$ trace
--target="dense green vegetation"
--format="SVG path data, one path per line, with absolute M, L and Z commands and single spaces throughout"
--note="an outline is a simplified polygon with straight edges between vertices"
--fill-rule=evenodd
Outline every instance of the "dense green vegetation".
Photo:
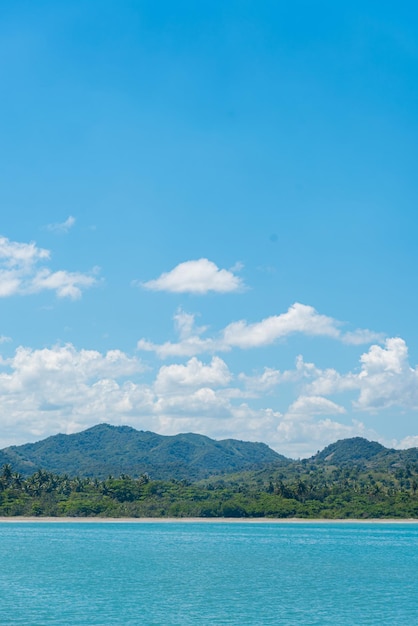
M 114 427 L 103 424 L 76 435 L 58 435 L 37 443 L 1 450 L 0 456 L 0 516 L 33 515 L 38 516 L 169 517 L 374 518 L 418 518 L 418 449 L 393 450 L 359 437 L 335 442 L 309 459 L 294 462 L 274 452 L 264 445 L 230 440 L 218 442 L 202 436 L 190 434 L 166 437 L 125 427 Z
M 260 517 L 283 518 L 293 517 L 308 518 L 405 518 L 418 517 L 418 465 L 397 466 L 389 470 L 369 470 L 364 464 L 347 466 L 318 465 L 310 460 L 295 463 L 282 468 L 217 477 L 194 483 L 184 480 L 152 480 L 145 474 L 137 478 L 123 475 L 102 480 L 90 477 L 71 477 L 40 470 L 26 478 L 15 472 L 9 464 L 4 465 L 0 473 L 0 516 L 30 515 L 40 516 L 181 517 Z
M 0 465 L 11 464 L 15 470 L 27 477 L 40 468 L 59 474 L 78 475 L 103 479 L 110 474 L 115 475 L 126 474 L 137 477 L 146 472 L 156 479 L 199 480 L 213 475 L 262 468 L 272 463 L 282 464 L 291 462 L 264 444 L 230 440 L 216 441 L 205 436 L 191 433 L 172 436 L 164 436 L 149 432 L 139 431 L 127 426 L 113 426 L 106 424 L 100 424 L 82 432 L 71 435 L 59 434 L 38 442 L 19 446 L 13 446 L 0 450 Z

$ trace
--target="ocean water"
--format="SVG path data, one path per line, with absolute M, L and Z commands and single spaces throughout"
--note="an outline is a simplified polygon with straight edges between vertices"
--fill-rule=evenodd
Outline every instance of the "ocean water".
M 92 522 L 87 523 L 7 522 L 0 524 L 0 624 L 34 626 L 51 624 L 71 626 L 110 625 L 281 625 L 389 625 L 394 626 L 418 624 L 418 524 L 248 523 L 114 523 Z

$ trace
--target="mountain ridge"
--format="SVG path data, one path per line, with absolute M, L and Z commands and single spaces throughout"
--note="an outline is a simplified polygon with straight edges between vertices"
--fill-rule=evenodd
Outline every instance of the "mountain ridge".
M 129 474 L 136 477 L 146 472 L 156 479 L 200 479 L 213 475 L 260 468 L 270 464 L 289 463 L 288 459 L 274 451 L 265 444 L 228 439 L 216 441 L 204 435 L 189 433 L 169 436 L 156 434 L 150 431 L 140 431 L 128 426 L 115 426 L 108 424 L 99 424 L 81 432 L 69 435 L 57 434 L 40 441 L 6 448 L 0 450 L 0 465 L 10 463 L 17 472 L 27 475 L 41 468 L 54 472 L 103 478 L 109 475 Z
M 340 440 L 330 444 L 311 458 L 310 460 L 319 461 L 330 464 L 336 464 L 340 465 L 348 462 L 351 463 L 356 461 L 367 461 L 386 450 L 391 450 L 377 442 L 368 440 L 362 437 L 353 437 Z
M 0 450 L 0 465 L 9 464 L 22 475 L 29 475 L 41 468 L 59 474 L 77 475 L 101 478 L 126 474 L 136 477 L 146 473 L 154 479 L 198 480 L 211 477 L 250 471 L 310 464 L 316 467 L 357 467 L 386 470 L 418 463 L 418 448 L 399 450 L 387 448 L 381 444 L 361 437 L 342 439 L 330 444 L 310 458 L 298 461 L 287 458 L 272 449 L 265 443 L 247 442 L 233 439 L 215 440 L 204 435 L 193 433 L 183 433 L 175 435 L 161 435 L 148 431 L 137 430 L 129 426 L 117 426 L 101 423 L 80 432 L 68 435 L 62 434 L 53 435 L 37 442 L 8 447 Z

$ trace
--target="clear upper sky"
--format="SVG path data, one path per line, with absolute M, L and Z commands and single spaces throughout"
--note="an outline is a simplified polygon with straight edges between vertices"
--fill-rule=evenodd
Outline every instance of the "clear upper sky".
M 58 432 L 74 432 L 103 421 L 166 434 L 191 431 L 219 438 L 230 437 L 263 441 L 290 457 L 306 456 L 334 440 L 359 434 L 399 448 L 418 445 L 418 355 L 417 316 L 418 8 L 414 2 L 289 2 L 242 0 L 75 2 L 2 0 L 0 18 L 0 293 L 1 299 L 0 446 L 36 440 Z

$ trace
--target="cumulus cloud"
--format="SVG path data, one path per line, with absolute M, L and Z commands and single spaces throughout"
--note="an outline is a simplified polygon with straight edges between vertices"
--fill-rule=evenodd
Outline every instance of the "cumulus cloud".
M 60 432 L 74 432 L 103 421 L 108 421 L 115 424 L 128 423 L 135 427 L 170 434 L 182 425 L 194 424 L 188 429 L 214 436 L 217 429 L 209 424 L 215 420 L 219 425 L 224 418 L 228 423 L 233 417 L 234 407 L 227 395 L 218 395 L 216 389 L 227 385 L 232 377 L 225 363 L 216 356 L 207 365 L 194 358 L 183 364 L 161 367 L 154 382 L 145 384 L 140 380 L 145 369 L 141 361 L 118 350 L 111 350 L 104 354 L 93 350 L 78 350 L 70 344 L 37 350 L 20 346 L 11 358 L 2 360 L 0 372 L 0 419 L 2 436 L 0 446 L 28 441 Z
M 227 419 L 230 413 L 230 405 L 212 389 L 209 387 L 202 387 L 186 395 L 182 393 L 162 395 L 157 398 L 154 409 L 157 414 L 164 414 L 170 416 L 204 416 L 214 420 Z M 205 430 L 207 431 L 207 425 Z
M 225 362 L 215 355 L 207 364 L 194 357 L 185 362 L 160 367 L 153 380 L 145 384 L 142 378 L 149 375 L 140 360 L 119 350 L 113 350 L 103 353 L 93 350 L 78 350 L 70 344 L 40 349 L 19 346 L 12 357 L 0 360 L 0 419 L 2 436 L 0 446 L 36 440 L 58 432 L 71 433 L 104 421 L 116 424 L 129 424 L 137 428 L 168 434 L 187 431 L 199 432 L 215 438 L 233 437 L 248 440 L 266 442 L 284 454 L 298 455 L 303 446 L 306 453 L 310 452 L 304 438 L 311 432 L 309 424 L 321 423 L 321 435 L 327 443 L 335 433 L 349 432 L 327 416 L 342 414 L 337 405 L 325 399 L 312 398 L 295 401 L 285 415 L 270 407 L 252 407 L 243 401 L 239 387 L 240 380 L 233 376 Z
M 349 411 L 376 412 L 392 407 L 408 410 L 418 409 L 418 370 L 409 363 L 407 346 L 401 338 L 390 338 L 382 345 L 374 344 L 361 355 L 358 367 L 344 374 L 332 368 L 322 369 L 298 356 L 294 369 L 282 370 L 267 367 L 258 373 L 233 373 L 224 359 L 216 354 L 206 361 L 193 355 L 180 362 L 162 365 L 153 373 L 145 368 L 138 358 L 117 350 L 101 353 L 94 350 L 78 350 L 70 344 L 41 349 L 19 347 L 10 358 L 0 358 L 0 412 L 1 434 L 0 446 L 34 440 L 59 432 L 74 432 L 103 421 L 118 424 L 126 423 L 138 428 L 168 434 L 187 431 L 199 432 L 215 438 L 231 437 L 265 442 L 287 456 L 309 456 L 335 439 L 359 435 L 375 439 L 383 439 L 360 422 L 352 420 Z M 197 327 L 194 316 L 179 310 L 176 314 L 175 322 L 183 346 L 192 340 L 209 341 L 201 338 L 206 329 Z M 398 444 L 405 447 L 415 445 L 416 439 L 412 433 Z M 341 403 L 333 396 L 345 393 Z
M 293 458 L 304 458 L 312 456 L 319 450 L 323 449 L 327 445 L 341 439 L 358 436 L 364 437 L 374 440 L 378 439 L 377 433 L 372 430 L 367 428 L 363 423 L 355 420 L 348 424 L 333 420 L 328 417 L 327 418 L 316 420 L 294 421 L 287 419 L 282 420 L 278 425 L 276 439 L 276 447 L 286 451 L 287 455 Z
M 404 449 L 409 449 L 414 447 L 418 447 L 418 435 L 414 435 L 412 436 L 408 436 L 399 441 L 394 442 L 395 446 L 393 447 Z
M 45 290 L 52 290 L 60 297 L 79 298 L 83 290 L 94 285 L 97 281 L 95 277 L 96 269 L 88 274 L 77 272 L 71 272 L 64 270 L 54 271 L 42 265 L 50 259 L 50 251 L 42 248 L 38 248 L 34 242 L 28 243 L 13 242 L 4 237 L 0 237 L 0 297 L 9 297 L 15 295 L 24 295 L 38 293 Z
M 281 371 L 273 368 L 265 367 L 262 373 L 249 376 L 244 373 L 240 373 L 238 377 L 244 384 L 246 389 L 257 396 L 261 394 L 270 392 L 280 385 L 287 383 L 293 383 L 298 381 L 304 376 L 302 369 L 299 365 L 299 361 L 298 359 L 296 369 Z
M 314 395 L 330 395 L 347 391 L 358 389 L 357 374 L 355 373 L 342 374 L 332 368 L 321 370 L 313 366 L 310 372 L 307 371 L 307 379 L 310 379 L 305 388 L 306 393 Z
M 383 346 L 373 344 L 367 352 L 363 353 L 360 358 L 361 367 L 359 371 L 353 371 L 343 374 L 331 368 L 324 370 L 315 369 L 310 381 L 306 384 L 305 392 L 309 394 L 331 395 L 349 391 L 358 392 L 358 397 L 353 402 L 354 409 L 371 412 L 396 407 L 407 410 L 418 410 L 418 368 L 410 366 L 406 342 L 401 338 L 387 338 Z
M 5 237 L 0 236 L 0 260 L 3 266 L 7 268 L 30 266 L 39 261 L 50 257 L 50 253 L 47 249 L 38 248 L 34 242 L 26 243 L 15 242 L 11 241 Z
M 36 273 L 32 278 L 30 286 L 28 286 L 28 292 L 35 293 L 45 290 L 50 290 L 55 291 L 58 297 L 68 297 L 72 299 L 77 299 L 81 297 L 83 289 L 90 287 L 96 283 L 95 273 L 97 273 L 96 267 L 90 275 L 85 274 L 78 272 L 59 271 L 53 272 L 46 268 Z
M 206 365 L 193 356 L 185 365 L 181 364 L 176 364 L 161 367 L 156 378 L 155 387 L 157 391 L 174 391 L 180 388 L 195 387 L 203 387 L 207 385 L 214 386 L 226 386 L 231 380 L 231 374 L 225 362 L 220 357 L 213 357 L 210 364 Z
M 418 369 L 410 366 L 408 356 L 408 351 L 405 341 L 400 338 L 388 338 L 383 347 L 376 345 L 371 346 L 370 350 L 361 357 L 362 368 L 356 379 L 360 390 L 360 394 L 356 406 L 363 410 L 373 410 L 395 406 L 413 409 L 418 409 Z
M 164 342 L 166 343 L 159 345 L 145 339 L 140 339 L 137 344 L 137 349 L 141 351 L 153 352 L 159 357 L 163 359 L 170 357 L 189 357 L 207 352 L 213 352 L 213 342 L 209 339 L 203 340 L 198 337 L 191 337 L 179 343 Z
M 157 344 L 145 339 L 140 339 L 137 345 L 138 349 L 156 353 L 161 358 L 177 356 L 191 356 L 205 353 L 226 352 L 234 348 L 246 349 L 266 346 L 291 335 L 298 333 L 310 336 L 322 336 L 349 343 L 359 343 L 361 338 L 367 344 L 371 339 L 371 331 L 355 331 L 352 335 L 355 339 L 346 340 L 349 333 L 343 333 L 340 328 L 342 323 L 328 316 L 319 313 L 311 306 L 299 303 L 295 303 L 284 313 L 266 318 L 259 322 L 251 323 L 242 320 L 228 324 L 217 336 L 205 338 L 200 336 L 208 329 L 202 326 L 197 333 L 194 326 L 194 317 L 182 311 L 181 317 L 183 325 L 179 328 L 180 332 L 179 342 L 166 342 L 162 344 Z
M 144 288 L 155 291 L 163 291 L 175 293 L 189 293 L 202 295 L 209 292 L 226 293 L 239 291 L 244 288 L 244 284 L 241 278 L 235 275 L 232 271 L 224 269 L 219 269 L 216 264 L 205 258 L 188 261 L 181 263 L 170 271 L 163 274 L 158 278 L 141 284 Z
M 195 323 L 195 315 L 187 313 L 180 308 L 174 316 L 175 328 L 179 336 L 180 341 L 176 343 L 169 342 L 159 345 L 144 339 L 139 340 L 137 344 L 138 350 L 154 352 L 161 358 L 166 358 L 172 356 L 188 357 L 207 352 L 211 352 L 213 348 L 213 339 L 201 339 L 200 335 L 206 331 L 208 327 L 197 327 Z
M 129 357 L 120 350 L 111 350 L 104 354 L 94 350 L 78 350 L 71 344 L 36 350 L 20 346 L 16 351 L 14 357 L 6 362 L 12 372 L 0 374 L 0 381 L 9 380 L 21 380 L 26 377 L 40 382 L 43 377 L 54 376 L 56 380 L 69 380 L 73 382 L 96 379 L 101 377 L 118 376 L 127 376 L 143 370 L 142 364 L 134 357 Z
M 179 335 L 180 339 L 186 339 L 194 335 L 199 336 L 207 330 L 206 326 L 196 327 L 195 321 L 196 315 L 188 313 L 179 308 L 173 318 L 175 323 L 176 330 Z
M 295 421 L 295 419 L 300 419 L 304 420 L 313 416 L 320 415 L 337 415 L 346 413 L 345 408 L 337 404 L 326 398 L 319 396 L 306 396 L 302 395 L 294 402 L 290 405 L 284 419 Z
M 329 317 L 320 314 L 311 306 L 296 303 L 290 307 L 286 313 L 266 318 L 260 322 L 249 324 L 243 320 L 232 323 L 225 328 L 222 334 L 222 342 L 229 347 L 251 348 L 272 344 L 278 339 L 294 333 L 301 333 L 313 336 L 326 336 L 338 339 L 340 332 L 338 328 L 339 323 Z
M 49 224 L 44 228 L 47 230 L 51 232 L 62 233 L 68 233 L 69 231 L 74 225 L 76 221 L 74 217 L 70 215 L 64 222 L 60 223 L 55 223 Z
M 139 387 L 124 379 L 142 371 L 143 367 L 139 360 L 129 356 L 118 350 L 112 350 L 104 354 L 91 350 L 76 350 L 71 344 L 38 350 L 25 347 L 18 347 L 13 357 L 1 361 L 2 370 L 0 374 L 0 414 L 3 436 L 7 436 L 8 431 L 20 440 L 23 436 L 29 439 L 62 431 L 67 432 L 77 428 L 103 421 L 108 413 L 114 411 L 118 414 L 141 395 Z

